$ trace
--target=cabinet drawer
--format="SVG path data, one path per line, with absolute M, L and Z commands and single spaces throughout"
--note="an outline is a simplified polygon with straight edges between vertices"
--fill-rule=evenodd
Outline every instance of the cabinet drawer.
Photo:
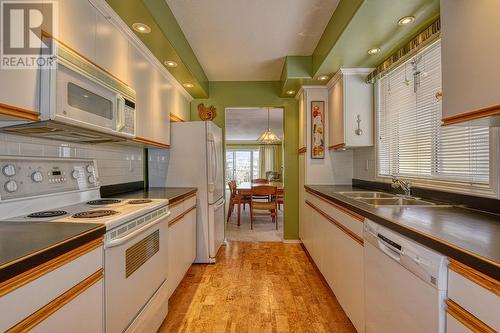
M 8 329 L 21 321 L 96 272 L 100 270 L 103 266 L 103 253 L 102 240 L 100 239 L 96 242 L 92 242 L 69 252 L 16 277 L 12 279 L 13 290 L 0 297 L 0 313 L 10 315 L 4 315 L 0 316 L 0 332 Z M 21 280 L 26 278 L 28 273 L 33 271 L 36 273 L 46 269 L 46 273 L 25 284 L 19 282 L 19 287 L 15 287 L 15 279 Z M 52 268 L 65 259 L 70 261 L 55 269 Z
M 188 210 L 194 206 L 196 206 L 196 195 L 190 197 L 185 200 L 185 205 L 184 203 L 185 210 Z
M 184 202 L 180 201 L 179 202 L 175 202 L 173 205 L 169 205 L 170 215 L 168 219 L 169 223 L 172 221 L 176 219 L 185 211 L 184 206 Z
M 103 332 L 103 299 L 104 295 L 103 288 L 103 281 L 102 278 L 81 293 L 37 325 L 30 331 L 33 333 L 41 333 L 45 332 L 58 333 L 63 333 L 67 332 L 76 333 L 84 333 L 89 332 L 98 333 Z
M 498 292 L 498 280 L 496 283 L 496 290 L 494 281 L 488 281 L 489 278 L 485 277 L 484 280 L 488 283 L 484 286 L 474 282 L 469 278 L 464 275 L 466 275 L 481 279 L 480 273 L 471 269 L 466 266 L 451 259 L 448 274 L 448 298 L 488 326 L 497 331 L 500 331 L 500 298 Z
M 341 206 L 328 201 L 321 197 L 310 192 L 306 192 L 306 199 L 313 203 L 319 208 L 331 217 L 340 223 L 345 227 L 354 233 L 358 236 L 362 238 L 363 234 L 363 225 L 364 217 L 361 216 Z
M 448 313 L 446 316 L 446 333 L 471 333 L 472 331 Z

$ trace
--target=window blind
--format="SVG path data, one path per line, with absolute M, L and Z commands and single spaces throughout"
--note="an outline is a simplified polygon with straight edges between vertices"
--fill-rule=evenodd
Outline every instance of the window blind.
M 441 126 L 441 55 L 440 40 L 420 52 L 415 56 L 389 72 L 376 82 L 376 108 L 378 127 L 378 174 L 384 176 L 401 176 L 482 184 L 489 184 L 489 127 Z

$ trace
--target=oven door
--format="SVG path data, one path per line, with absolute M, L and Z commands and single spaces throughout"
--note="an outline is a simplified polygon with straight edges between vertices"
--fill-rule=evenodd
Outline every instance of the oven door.
M 111 241 L 106 241 L 105 258 L 105 298 L 106 320 L 106 332 L 111 333 L 123 332 L 132 322 L 167 278 L 167 255 L 168 225 L 167 218 L 169 214 L 165 214 L 159 218 L 121 238 L 116 238 Z
M 56 107 L 54 120 L 90 129 L 112 133 L 116 133 L 119 114 L 123 112 L 120 108 L 124 109 L 124 100 L 121 95 L 93 80 L 74 69 L 69 68 L 62 64 L 59 64 L 57 69 L 56 96 Z

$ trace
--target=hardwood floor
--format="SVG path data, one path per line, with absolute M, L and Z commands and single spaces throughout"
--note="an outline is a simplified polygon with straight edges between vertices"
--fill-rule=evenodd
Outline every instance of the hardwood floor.
M 275 242 L 230 242 L 226 247 L 222 247 L 218 255 L 218 262 L 214 265 L 193 265 L 169 301 L 169 313 L 159 332 L 315 332 L 355 332 L 354 328 L 332 293 L 299 244 L 286 244 Z

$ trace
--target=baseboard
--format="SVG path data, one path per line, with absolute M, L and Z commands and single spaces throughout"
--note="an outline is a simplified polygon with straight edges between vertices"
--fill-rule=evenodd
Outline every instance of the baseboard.
M 303 242 L 299 239 L 285 239 L 281 242 L 288 244 L 300 244 Z

